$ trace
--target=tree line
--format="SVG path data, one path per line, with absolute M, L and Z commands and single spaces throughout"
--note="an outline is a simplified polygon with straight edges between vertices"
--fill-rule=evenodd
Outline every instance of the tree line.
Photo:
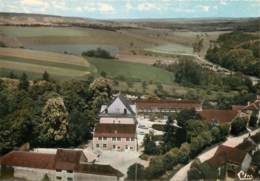
M 112 90 L 109 81 L 105 79 L 96 79 L 98 80 L 89 79 L 85 81 L 51 81 L 49 73 L 45 72 L 41 80 L 29 81 L 25 73 L 18 79 L 0 80 L 0 154 L 3 154 L 20 146 L 25 143 L 30 143 L 31 147 L 67 147 L 78 146 L 88 142 L 92 137 L 91 133 L 96 122 L 99 109 L 102 104 L 110 99 L 112 94 Z

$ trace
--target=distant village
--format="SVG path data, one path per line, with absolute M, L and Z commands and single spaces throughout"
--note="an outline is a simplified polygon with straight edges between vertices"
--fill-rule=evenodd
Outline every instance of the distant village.
M 137 99 L 131 96 L 120 94 L 114 96 L 114 99 L 101 107 L 99 115 L 99 121 L 95 126 L 93 133 L 93 138 L 91 142 L 83 148 L 71 149 L 62 149 L 64 148 L 51 149 L 39 148 L 30 150 L 27 144 L 17 150 L 11 151 L 0 158 L 1 169 L 1 173 L 11 168 L 13 169 L 14 177 L 34 181 L 50 180 L 57 181 L 110 180 L 124 180 L 127 175 L 127 169 L 131 164 L 138 163 L 147 166 L 147 161 L 143 160 L 139 158 L 143 151 L 144 137 L 151 132 L 155 135 L 162 135 L 163 131 L 154 130 L 153 124 L 165 125 L 169 114 L 179 112 L 183 110 L 195 110 L 200 116 L 205 121 L 211 125 L 231 124 L 237 117 L 245 119 L 249 122 L 251 116 L 253 112 L 257 111 L 257 117 L 256 124 L 258 125 L 260 121 L 260 96 L 256 97 L 255 101 L 246 105 L 233 105 L 231 110 L 207 109 L 203 109 L 202 103 L 198 101 L 184 100 Z M 247 132 L 241 141 L 238 141 L 236 145 L 231 145 L 219 143 L 214 152 L 210 158 L 206 160 L 199 160 L 218 168 L 220 174 L 230 177 L 243 176 L 245 173 L 260 174 L 260 135 L 259 131 L 247 128 Z M 173 126 L 179 129 L 185 129 L 174 119 Z M 197 168 L 193 165 L 190 170 Z

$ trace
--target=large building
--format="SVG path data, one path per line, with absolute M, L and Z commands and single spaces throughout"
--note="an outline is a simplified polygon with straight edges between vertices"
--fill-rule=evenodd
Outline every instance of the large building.
M 104 180 L 115 180 L 113 181 L 122 180 L 123 174 L 109 165 L 96 164 L 92 162 L 88 162 L 88 160 L 85 156 L 82 151 L 58 149 L 56 154 L 39 153 L 22 151 L 13 151 L 7 154 L 0 158 L 0 175 L 5 174 L 6 170 L 12 170 L 13 174 L 13 177 L 17 178 L 24 179 L 31 181 L 40 181 L 44 180 L 57 181 L 74 181 L 97 180 L 101 181 Z
M 199 112 L 200 111 L 202 111 L 202 106 L 201 102 L 197 101 L 187 100 L 161 100 L 153 99 L 141 100 L 141 99 L 136 101 L 136 105 L 138 114 L 158 113 L 163 113 L 178 112 L 185 109 L 194 109 Z
M 102 106 L 99 117 L 100 117 L 99 123 L 95 126 L 93 138 L 93 150 L 110 150 L 125 151 L 129 150 L 136 151 L 137 149 L 137 143 L 136 126 L 137 122 L 136 117 L 136 108 L 135 104 L 131 104 L 121 93 L 110 103 Z

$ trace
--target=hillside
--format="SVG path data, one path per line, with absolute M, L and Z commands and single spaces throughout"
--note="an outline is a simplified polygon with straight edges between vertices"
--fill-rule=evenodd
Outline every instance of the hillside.
M 245 74 L 253 76 L 260 77 L 260 56 L 259 49 L 260 43 L 259 34 L 250 34 L 243 32 L 234 32 L 220 35 L 216 42 L 215 42 L 207 52 L 206 58 L 210 61 L 233 71 L 241 72 Z
M 204 31 L 232 31 L 236 30 L 245 31 L 259 31 L 260 29 L 260 18 L 196 18 L 192 19 L 154 19 L 146 20 L 148 19 L 134 20 L 129 20 L 130 23 L 140 26 L 142 26 L 154 28 L 164 28 L 176 30 L 180 30 L 197 31 L 195 32 Z M 123 22 L 125 21 L 120 21 Z
M 258 31 L 260 28 L 260 18 L 204 18 L 182 19 L 143 19 L 103 20 L 75 17 L 68 17 L 48 15 L 38 14 L 11 13 L 10 13 L 0 13 L 0 25 L 17 26 L 45 26 L 68 27 L 86 27 L 98 29 L 112 30 L 113 31 L 121 29 L 138 28 L 148 27 L 148 28 L 171 29 L 175 30 L 202 31 L 206 32 L 209 31 L 232 31 L 236 30 L 253 31 Z
M 50 26 L 67 27 L 72 26 L 96 28 L 97 29 L 101 29 L 114 30 L 116 29 L 128 27 L 129 25 L 125 23 L 119 23 L 111 21 L 107 21 L 91 19 L 87 18 L 71 17 L 55 16 L 51 15 L 35 14 L 13 13 L 0 13 L 0 25 L 24 26 Z
M 10 48 L 0 48 L 0 76 L 6 76 L 12 72 L 16 74 L 21 74 L 19 73 L 25 72 L 32 78 L 40 78 L 45 71 L 51 74 L 53 78 L 62 79 L 82 79 L 89 74 L 90 71 L 94 71 L 94 69 L 91 69 L 89 64 L 86 59 L 72 55 L 68 55 L 48 52 L 36 51 L 22 49 Z

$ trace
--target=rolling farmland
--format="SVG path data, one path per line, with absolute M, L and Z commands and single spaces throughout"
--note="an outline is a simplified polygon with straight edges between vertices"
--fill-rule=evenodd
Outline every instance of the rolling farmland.
M 64 79 L 78 79 L 83 78 L 91 72 L 95 71 L 95 68 L 90 66 L 86 59 L 79 57 L 71 55 L 60 54 L 56 53 L 44 52 L 28 50 L 21 49 L 7 48 L 0 48 L 0 70 L 2 74 L 12 71 L 19 73 L 22 72 L 27 72 L 33 74 L 35 78 L 40 76 L 45 71 L 49 72 L 52 76 L 60 78 L 64 77 Z

